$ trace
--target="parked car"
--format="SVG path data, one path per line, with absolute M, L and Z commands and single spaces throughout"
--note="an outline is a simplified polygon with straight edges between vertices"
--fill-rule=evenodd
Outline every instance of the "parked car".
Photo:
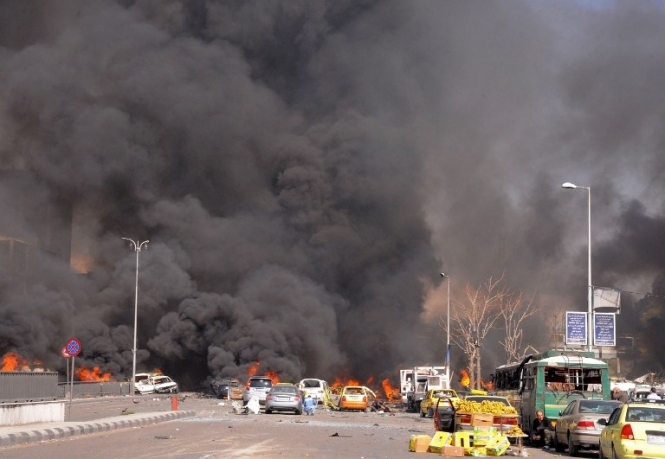
M 223 399 L 242 399 L 243 392 L 244 390 L 240 383 L 237 379 L 224 379 L 222 380 L 213 380 L 210 385 L 212 393 L 218 398 Z
M 265 405 L 265 413 L 270 414 L 274 411 L 294 411 L 296 415 L 301 415 L 303 408 L 303 401 L 301 393 L 297 386 L 293 384 L 275 384 L 269 391 L 266 396 Z
M 251 376 L 248 380 L 243 393 L 243 400 L 244 404 L 247 404 L 252 396 L 256 396 L 258 398 L 260 405 L 265 405 L 266 397 L 273 385 L 271 378 L 266 376 Z
M 342 410 L 366 410 L 369 405 L 369 394 L 364 386 L 344 386 L 339 397 L 339 408 Z
M 563 452 L 567 447 L 569 456 L 576 456 L 581 449 L 598 449 L 599 439 L 603 426 L 597 423 L 599 419 L 608 417 L 614 409 L 622 404 L 616 400 L 607 401 L 599 400 L 576 399 L 570 402 L 565 409 L 560 412 L 560 416 L 555 425 L 554 446 L 557 452 Z
M 155 388 L 152 379 L 157 376 L 162 376 L 162 373 L 135 373 L 135 393 L 142 394 L 142 395 L 155 393 Z
M 154 392 L 159 394 L 166 393 L 178 393 L 179 389 L 178 384 L 173 380 L 169 376 L 161 375 L 150 378 L 151 381 L 154 387 Z
M 329 389 L 328 384 L 325 380 L 312 378 L 305 378 L 300 381 L 297 386 L 303 394 L 304 398 L 305 396 L 310 395 L 317 400 L 318 403 L 323 403 L 324 392 Z
M 451 433 L 455 431 L 455 408 L 452 399 L 440 397 L 442 398 L 438 398 L 434 410 L 434 425 L 436 431 L 443 431 Z
M 450 398 L 452 401 L 459 400 L 456 391 L 452 389 L 440 389 L 436 390 L 429 390 L 426 394 L 420 405 L 420 417 L 433 417 L 437 402 L 439 398 Z
M 652 458 L 665 458 L 665 400 L 640 400 L 638 401 L 629 401 L 618 407 L 612 412 L 608 419 L 602 418 L 597 422 L 605 426 L 601 433 L 599 441 L 599 459 L 609 458 L 618 459 L 633 459 L 637 457 Z

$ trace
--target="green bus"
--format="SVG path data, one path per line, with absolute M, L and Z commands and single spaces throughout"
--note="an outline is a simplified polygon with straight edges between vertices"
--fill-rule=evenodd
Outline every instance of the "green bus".
M 528 355 L 520 362 L 499 366 L 491 377 L 496 394 L 507 397 L 521 416 L 521 428 L 527 435 L 531 431 L 536 412 L 541 409 L 554 424 L 570 401 L 578 398 L 610 400 L 610 382 L 608 366 L 605 362 L 595 359 L 593 352 L 561 350 L 549 350 L 539 354 Z

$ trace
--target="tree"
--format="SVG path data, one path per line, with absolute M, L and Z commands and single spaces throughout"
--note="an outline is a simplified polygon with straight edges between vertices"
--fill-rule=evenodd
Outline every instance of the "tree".
M 536 304 L 533 297 L 525 302 L 523 293 L 513 295 L 507 292 L 499 306 L 501 316 L 503 317 L 505 330 L 505 337 L 504 341 L 500 342 L 503 346 L 506 354 L 506 363 L 516 362 L 522 357 L 521 346 L 522 348 L 523 329 L 522 325 L 525 320 L 542 310 L 542 305 Z
M 497 280 L 491 278 L 475 290 L 468 285 L 464 288 L 464 301 L 451 303 L 450 319 L 451 323 L 450 338 L 462 351 L 467 358 L 469 369 L 470 382 L 469 387 L 479 389 L 481 385 L 481 359 L 480 351 L 484 339 L 500 316 L 500 306 L 508 292 L 498 287 L 502 280 L 503 276 Z M 445 320 L 440 319 L 441 327 L 447 332 Z
M 548 341 L 551 348 L 556 348 L 561 346 L 565 341 L 565 323 L 566 311 L 563 305 L 560 303 L 557 307 L 549 309 L 545 320 L 549 335 L 548 336 Z

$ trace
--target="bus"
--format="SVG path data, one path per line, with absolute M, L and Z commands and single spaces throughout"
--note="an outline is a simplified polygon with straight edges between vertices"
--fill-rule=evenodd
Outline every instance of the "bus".
M 492 376 L 493 386 L 496 394 L 507 397 L 520 414 L 522 430 L 527 434 L 531 431 L 536 412 L 541 409 L 554 425 L 560 414 L 570 401 L 578 398 L 610 400 L 610 382 L 608 366 L 605 362 L 595 359 L 593 352 L 561 350 L 549 350 L 542 353 L 529 355 L 520 362 L 499 366 Z

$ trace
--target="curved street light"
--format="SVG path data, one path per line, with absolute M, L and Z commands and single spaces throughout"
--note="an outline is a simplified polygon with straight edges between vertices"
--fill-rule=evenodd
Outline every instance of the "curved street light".
M 138 287 L 139 265 L 139 255 L 142 248 L 148 244 L 149 240 L 146 240 L 141 242 L 132 240 L 132 239 L 123 237 L 122 239 L 130 242 L 130 245 L 136 253 L 136 263 L 135 286 L 134 330 L 133 339 L 133 344 L 132 353 L 133 357 L 132 366 L 131 393 L 133 395 L 135 391 L 136 359 L 137 347 L 137 322 L 138 300 Z
M 567 189 L 582 189 L 588 191 L 588 319 L 587 317 L 588 350 L 593 351 L 592 341 L 593 331 L 593 326 L 592 322 L 593 316 L 593 297 L 592 274 L 591 247 L 591 187 L 578 186 L 570 182 L 566 182 L 562 184 L 562 188 Z

